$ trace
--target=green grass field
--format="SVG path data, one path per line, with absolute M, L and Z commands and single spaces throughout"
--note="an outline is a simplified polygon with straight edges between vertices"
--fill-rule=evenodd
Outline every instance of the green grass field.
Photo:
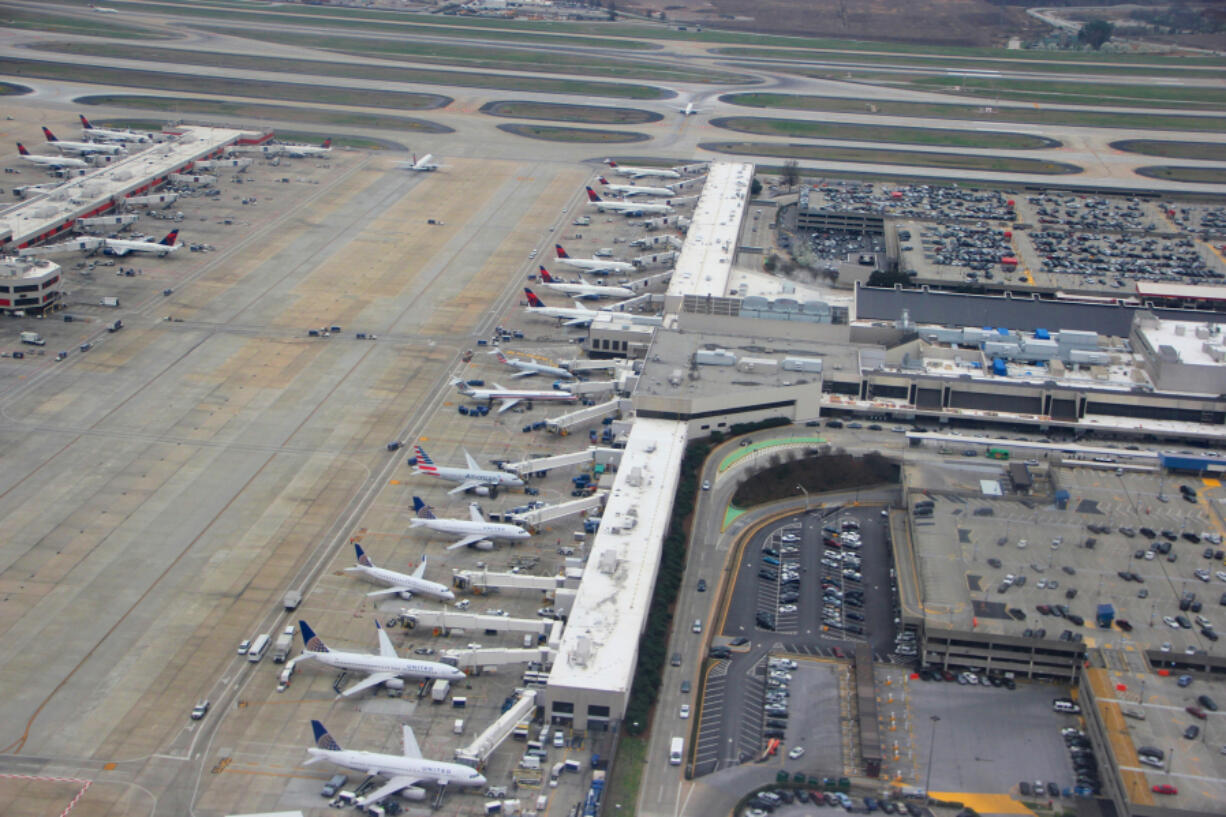
M 482 106 L 481 112 L 489 115 L 502 117 L 595 124 L 635 125 L 659 121 L 663 118 L 661 114 L 640 109 L 555 103 L 510 100 L 489 102 Z
M 1222 185 L 1226 183 L 1226 168 L 1209 168 L 1182 166 L 1150 166 L 1137 169 L 1138 175 L 1153 178 L 1179 182 Z
M 113 94 L 78 97 L 78 102 L 85 105 L 103 105 L 162 112 L 170 116 L 189 115 L 219 117 L 238 122 L 266 122 L 270 120 L 305 123 L 314 126 L 328 126 L 377 129 L 391 131 L 400 130 L 412 133 L 453 133 L 451 128 L 425 120 L 393 115 L 287 106 L 249 102 L 204 99 L 189 97 L 169 97 Z M 333 137 L 337 144 L 358 145 L 348 137 Z
M 1073 81 L 1023 80 L 965 76 L 926 76 L 912 78 L 910 85 L 923 89 L 949 91 L 956 86 L 962 88 L 961 93 L 973 93 L 979 96 L 1054 102 L 1065 104 L 1104 105 L 1123 105 L 1182 108 L 1192 107 L 1211 108 L 1226 108 L 1226 90 L 1218 88 L 1171 85 L 1133 85 L 1113 83 L 1094 83 Z
M 101 17 L 96 13 L 73 16 L 33 11 L 20 6 L 5 5 L 0 8 L 0 26 L 7 28 L 53 32 L 70 34 L 143 40 L 150 39 L 169 39 L 165 33 L 141 27 L 122 24 L 115 16 Z
M 932 153 L 888 149 L 860 148 L 745 142 L 716 142 L 699 144 L 702 149 L 728 154 L 763 156 L 784 159 L 870 163 L 944 169 L 974 170 L 1042 175 L 1062 175 L 1079 173 L 1081 168 L 1070 164 L 1039 159 Z
M 621 143 L 645 141 L 649 139 L 648 135 L 630 131 L 617 131 L 597 129 L 584 129 L 555 126 L 535 125 L 523 123 L 509 123 L 497 125 L 499 130 L 521 136 L 548 141 L 576 143 Z
M 749 117 L 725 117 L 711 120 L 712 125 L 734 131 L 762 135 L 797 138 L 864 141 L 946 147 L 1000 149 L 1038 149 L 1059 147 L 1060 143 L 1054 140 L 1029 134 L 879 125 Z
M 604 813 L 617 816 L 633 817 L 638 798 L 649 741 L 647 737 L 633 737 L 624 733 L 618 743 L 616 759 L 609 773 L 603 802 L 608 804 Z
M 963 103 L 942 103 L 871 100 L 875 110 L 869 108 L 870 102 L 853 98 L 746 92 L 723 95 L 721 101 L 748 107 L 823 112 L 858 113 L 874 113 L 886 116 L 902 116 L 981 121 L 1001 123 L 1140 129 L 1159 129 L 1216 132 L 1226 129 L 1226 117 L 1170 114 L 1146 114 L 1109 112 L 1090 110 L 1058 110 L 1033 107 L 993 106 L 991 113 L 985 112 L 981 106 Z
M 1115 149 L 1150 156 L 1191 160 L 1202 160 L 1226 162 L 1226 143 L 1162 140 L 1144 140 L 1136 139 L 1112 142 L 1110 146 Z

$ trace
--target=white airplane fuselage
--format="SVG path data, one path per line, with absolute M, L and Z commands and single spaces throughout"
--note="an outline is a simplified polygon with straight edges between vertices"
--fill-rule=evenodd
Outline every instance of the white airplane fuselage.
M 602 200 L 589 202 L 601 212 L 609 211 L 630 214 L 665 214 L 672 213 L 673 209 L 670 205 L 660 204 L 610 201 Z
M 630 167 L 618 165 L 612 169 L 616 174 L 637 177 L 681 178 L 681 174 L 676 171 L 669 169 Z
M 358 574 L 370 582 L 387 586 L 401 588 L 415 595 L 427 596 L 446 601 L 452 601 L 455 597 L 454 592 L 444 585 L 385 568 L 355 565 L 344 570 Z
M 630 196 L 643 195 L 663 197 L 672 197 L 676 195 L 676 192 L 668 188 L 660 187 L 643 187 L 632 185 L 624 185 L 607 183 L 602 186 L 609 191 L 622 196 Z
M 418 468 L 413 473 L 440 478 L 447 481 L 461 483 L 472 481 L 478 482 L 488 485 L 518 487 L 524 484 L 522 479 L 510 473 L 502 471 L 474 470 L 453 467 L 437 466 L 433 472 L 425 471 Z
M 66 141 L 57 139 L 46 143 L 56 148 L 62 153 L 68 153 L 80 155 L 100 154 L 115 155 L 125 152 L 122 145 L 103 143 Z
M 484 785 L 487 779 L 471 766 L 441 761 L 410 758 L 401 756 L 357 750 L 329 750 L 309 746 L 307 750 L 312 759 L 308 763 L 317 760 L 327 760 L 335 764 L 364 774 L 373 772 L 390 777 L 396 776 L 415 777 L 423 782 L 428 781 L 440 784 L 472 786 Z
M 478 389 L 472 388 L 462 392 L 475 400 L 516 400 L 574 402 L 578 396 L 569 392 L 558 390 L 522 390 L 500 389 Z
M 586 259 L 582 258 L 560 257 L 557 261 L 573 268 L 589 271 L 628 272 L 636 271 L 633 263 L 594 258 Z
M 28 162 L 44 166 L 55 168 L 83 168 L 90 167 L 88 163 L 81 159 L 64 156 L 50 156 L 34 154 L 21 154 L 20 158 Z
M 333 668 L 370 673 L 387 673 L 402 677 L 459 681 L 467 677 L 458 668 L 442 663 L 335 650 L 331 649 L 327 652 L 304 652 L 298 660 L 308 657 L 319 663 Z
M 150 137 L 138 133 L 127 131 L 117 131 L 106 129 L 101 129 L 94 127 L 83 130 L 83 135 L 88 139 L 93 136 L 102 141 L 124 143 L 128 142 L 137 143 L 145 143 L 150 141 Z
M 177 243 L 173 245 L 164 244 L 154 241 L 138 241 L 115 239 L 103 239 L 105 248 L 114 254 L 122 256 L 132 253 L 148 253 L 163 256 L 177 251 L 182 245 Z
M 575 379 L 575 375 L 568 370 L 560 367 L 514 358 L 506 358 L 506 364 L 526 373 L 547 375 L 568 380 Z

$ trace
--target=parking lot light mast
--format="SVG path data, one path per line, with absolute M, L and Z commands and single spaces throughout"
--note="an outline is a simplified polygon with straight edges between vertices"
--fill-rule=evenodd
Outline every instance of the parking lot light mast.
M 803 486 L 798 484 L 796 488 L 804 494 L 805 498 L 805 510 L 807 514 L 810 510 L 809 493 Z
M 940 720 L 939 715 L 932 715 L 930 718 L 932 724 L 929 753 L 924 790 L 925 802 L 931 802 L 930 787 L 931 776 L 933 761 L 933 755 L 935 747 L 935 732 L 937 724 Z

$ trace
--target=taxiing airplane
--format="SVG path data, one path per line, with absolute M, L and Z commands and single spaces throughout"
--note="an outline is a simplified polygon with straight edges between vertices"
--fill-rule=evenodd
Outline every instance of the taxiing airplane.
M 364 775 L 381 774 L 389 779 L 386 783 L 357 799 L 356 805 L 364 808 L 398 792 L 407 799 L 424 799 L 425 791 L 414 784 L 427 782 L 439 785 L 483 786 L 488 781 L 480 772 L 468 765 L 424 759 L 411 727 L 403 724 L 403 754 L 397 755 L 356 750 L 343 750 L 319 720 L 311 720 L 316 746 L 307 748 L 309 756 L 306 766 L 324 760 Z
M 518 525 L 507 523 L 494 523 L 486 521 L 477 503 L 470 503 L 470 520 L 452 519 L 441 519 L 436 516 L 431 506 L 427 505 L 418 497 L 414 495 L 413 500 L 417 518 L 411 520 L 411 528 L 423 527 L 448 534 L 459 534 L 462 538 L 448 546 L 446 550 L 454 550 L 463 547 L 472 547 L 482 550 L 492 550 L 494 539 L 521 540 L 531 537 L 531 533 Z
M 577 395 L 563 390 L 517 390 L 507 389 L 494 382 L 494 388 L 479 388 L 467 386 L 464 381 L 457 378 L 452 381 L 461 393 L 475 400 L 492 402 L 496 400 L 502 403 L 496 413 L 503 413 L 522 401 L 573 402 L 577 400 Z
M 685 107 L 677 110 L 684 116 L 695 115 L 702 112 L 702 110 L 695 108 L 693 102 L 689 102 Z
M 555 244 L 555 251 L 557 259 L 562 263 L 575 268 L 596 273 L 601 272 L 605 273 L 614 272 L 631 272 L 636 270 L 635 264 L 629 262 L 625 262 L 608 259 L 595 258 L 579 259 L 571 257 L 560 244 Z
M 681 178 L 681 174 L 675 170 L 669 169 L 620 166 L 613 160 L 607 159 L 605 163 L 616 173 L 637 178 L 651 176 L 662 178 Z
M 325 156 L 331 153 L 331 138 L 327 138 L 318 146 L 292 145 L 281 145 L 281 154 L 293 158 L 304 158 L 316 156 Z
M 152 141 L 152 137 L 147 134 L 126 130 L 103 129 L 95 126 L 83 115 L 79 115 L 84 136 L 87 140 L 94 139 L 103 141 L 145 143 Z
M 179 250 L 184 244 L 177 242 L 179 230 L 174 229 L 159 241 L 145 240 L 131 240 L 103 238 L 103 254 L 125 256 L 131 253 L 146 253 L 155 254 L 161 257 Z
M 632 197 L 638 195 L 644 195 L 664 197 L 672 197 L 677 195 L 676 191 L 668 187 L 649 187 L 633 185 L 622 185 L 609 182 L 603 175 L 597 179 L 606 189 L 615 194 L 627 197 Z
M 419 159 L 414 154 L 412 162 L 405 162 L 397 164 L 397 168 L 418 172 L 428 172 L 435 171 L 439 168 L 438 164 L 432 161 L 432 154 L 428 154 Z
M 439 679 L 450 681 L 460 681 L 467 677 L 458 668 L 444 663 L 398 657 L 389 637 L 375 619 L 380 649 L 379 655 L 363 653 L 330 650 L 304 620 L 299 622 L 304 648 L 302 655 L 295 659 L 295 666 L 305 660 L 313 660 L 325 666 L 343 670 L 369 673 L 366 678 L 350 686 L 340 693 L 345 698 L 375 686 L 386 685 L 392 689 L 404 689 L 404 678 Z
M 672 213 L 673 209 L 669 204 L 661 203 L 643 203 L 627 201 L 614 201 L 602 199 L 591 187 L 586 187 L 590 204 L 595 206 L 599 212 L 607 211 L 618 212 L 628 217 L 652 214 L 665 214 Z
M 392 570 L 375 566 L 360 544 L 354 543 L 356 555 L 356 566 L 345 568 L 345 572 L 357 573 L 369 581 L 379 584 L 389 585 L 388 589 L 373 591 L 366 596 L 375 596 L 395 593 L 406 599 L 414 595 L 426 596 L 445 601 L 453 601 L 455 596 L 452 590 L 445 585 L 424 579 L 424 575 L 427 565 L 427 559 L 424 554 L 418 566 L 410 575 Z
M 421 445 L 415 445 L 414 450 L 416 464 L 414 472 L 461 484 L 450 490 L 449 495 L 471 490 L 482 496 L 493 495 L 499 487 L 523 487 L 524 481 L 514 474 L 505 471 L 481 469 L 472 456 L 464 449 L 467 464 L 467 468 L 437 466 Z
M 63 156 L 51 156 L 32 154 L 26 149 L 22 143 L 18 142 L 19 157 L 23 160 L 55 169 L 70 168 L 86 168 L 90 166 L 85 160 Z
M 66 141 L 58 139 L 46 126 L 42 128 L 46 141 L 62 153 L 68 153 L 85 156 L 93 154 L 116 155 L 127 152 L 122 145 L 103 143 Z
M 607 286 L 590 284 L 582 280 L 576 283 L 561 281 L 552 277 L 546 268 L 539 266 L 539 274 L 542 282 L 551 289 L 568 295 L 587 298 L 595 298 L 610 297 L 627 298 L 634 297 L 635 293 L 632 289 L 622 286 Z
M 518 370 L 515 374 L 511 375 L 512 378 L 524 377 L 541 374 L 562 379 L 571 380 L 575 379 L 575 375 L 567 369 L 520 358 L 507 358 L 500 349 L 495 349 L 489 353 L 495 355 L 497 360 L 502 363 Z

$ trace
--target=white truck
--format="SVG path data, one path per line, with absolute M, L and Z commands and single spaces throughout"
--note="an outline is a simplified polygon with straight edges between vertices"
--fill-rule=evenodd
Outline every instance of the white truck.
M 40 346 L 44 346 L 46 342 L 44 338 L 39 333 L 31 331 L 24 331 L 20 333 L 20 342 L 24 344 Z
M 434 703 L 441 703 L 445 700 L 450 689 L 450 682 L 444 679 L 436 679 L 433 683 L 431 691 L 431 698 Z
M 284 663 L 292 647 L 293 635 L 283 632 L 277 638 L 273 646 L 272 653 L 272 659 L 274 663 Z
M 681 765 L 683 757 L 684 739 L 681 737 L 673 737 L 671 740 L 669 754 L 669 763 L 672 765 Z

